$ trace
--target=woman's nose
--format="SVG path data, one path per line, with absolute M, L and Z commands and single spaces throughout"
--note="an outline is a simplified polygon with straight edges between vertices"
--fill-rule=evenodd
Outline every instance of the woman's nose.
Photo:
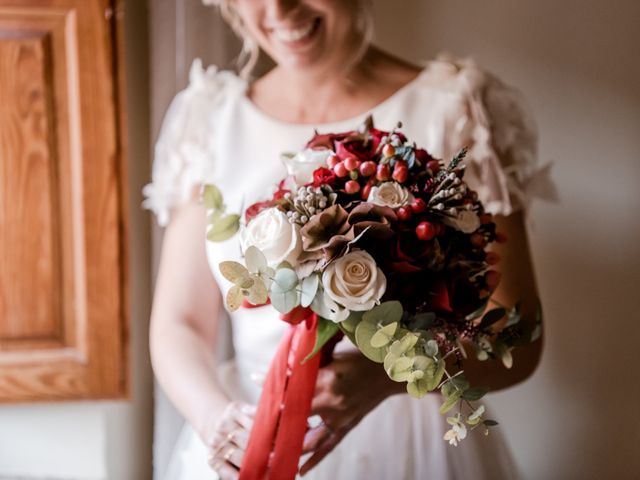
M 267 12 L 269 17 L 277 20 L 285 18 L 294 10 L 298 7 L 302 0 L 264 0 L 267 8 Z

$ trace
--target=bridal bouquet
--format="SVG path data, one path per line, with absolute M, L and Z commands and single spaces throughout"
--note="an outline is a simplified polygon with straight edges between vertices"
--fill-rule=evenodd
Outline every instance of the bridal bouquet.
M 272 372 L 278 363 L 275 359 L 258 409 L 257 426 L 278 452 L 278 437 L 290 442 L 287 448 L 297 451 L 292 430 L 280 435 L 287 424 L 288 390 L 294 389 L 296 402 L 310 402 L 322 351 L 325 358 L 342 334 L 348 337 L 370 360 L 379 363 L 393 381 L 405 382 L 408 393 L 417 399 L 436 389 L 443 395 L 442 414 L 458 408 L 446 420 L 452 426 L 443 438 L 455 446 L 472 429 L 497 425 L 484 417 L 484 406 L 474 405 L 488 390 L 480 386 L 471 386 L 462 372 L 465 356 L 501 360 L 508 369 L 512 365 L 511 349 L 536 338 L 540 331 L 526 332 L 519 326 L 519 307 L 487 307 L 499 282 L 498 255 L 487 250 L 492 243 L 504 240 L 474 191 L 464 182 L 464 149 L 447 164 L 412 143 L 398 130 L 387 132 L 373 128 L 370 121 L 358 131 L 315 135 L 301 152 L 282 156 L 289 174 L 270 197 L 245 209 L 243 223 L 238 215 L 226 215 L 221 193 L 212 185 L 205 186 L 204 201 L 210 212 L 208 238 L 213 241 L 228 239 L 238 228 L 245 264 L 230 261 L 220 263 L 221 274 L 233 284 L 225 297 L 229 309 L 270 303 L 293 327 L 280 352 L 280 373 Z M 304 410 L 295 422 L 300 446 L 306 423 Z M 252 441 L 246 453 L 251 457 Z

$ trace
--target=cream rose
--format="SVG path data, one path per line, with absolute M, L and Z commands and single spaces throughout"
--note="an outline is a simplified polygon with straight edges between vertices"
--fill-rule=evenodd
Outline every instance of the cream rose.
M 442 222 L 464 233 L 469 234 L 474 232 L 480 227 L 481 223 L 478 215 L 474 212 L 466 210 L 461 210 L 456 217 L 450 218 L 445 217 L 444 221 Z
M 327 167 L 327 158 L 335 153 L 327 149 L 318 150 L 310 149 L 306 149 L 294 155 L 286 154 L 282 155 L 282 160 L 286 167 L 289 176 L 292 176 L 295 182 L 298 186 L 306 184 L 313 181 L 313 172 L 320 167 Z
M 299 231 L 299 226 L 290 223 L 284 213 L 276 208 L 269 208 L 262 211 L 247 224 L 240 232 L 240 242 L 243 253 L 249 246 L 254 246 L 263 252 L 270 266 L 274 267 L 285 260 L 293 266 L 296 266 L 298 257 L 302 250 L 302 243 Z
M 367 199 L 367 202 L 377 205 L 395 209 L 408 204 L 413 200 L 413 198 L 409 191 L 398 183 L 389 181 L 378 186 L 374 186 L 371 190 Z
M 379 301 L 386 289 L 386 279 L 382 271 L 378 268 L 374 259 L 367 252 L 360 250 L 355 250 L 329 264 L 323 274 L 322 279 L 325 295 L 338 304 L 351 311 L 367 311 L 373 308 Z

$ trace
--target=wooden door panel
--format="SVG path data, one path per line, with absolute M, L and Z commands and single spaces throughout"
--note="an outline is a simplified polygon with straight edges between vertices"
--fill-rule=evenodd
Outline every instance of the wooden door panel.
M 0 1 L 0 401 L 45 400 L 118 397 L 126 393 L 126 252 L 124 195 L 125 175 L 120 105 L 122 94 L 117 76 L 118 52 L 109 2 L 97 0 Z

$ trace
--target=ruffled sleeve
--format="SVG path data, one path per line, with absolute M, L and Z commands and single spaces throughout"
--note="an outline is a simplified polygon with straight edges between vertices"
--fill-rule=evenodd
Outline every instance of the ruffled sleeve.
M 487 211 L 496 214 L 507 215 L 527 207 L 533 198 L 555 199 L 555 190 L 549 176 L 550 165 L 538 166 L 538 138 L 536 125 L 521 92 L 507 85 L 494 75 L 481 69 L 471 59 L 455 60 L 443 55 L 439 60 L 446 63 L 455 70 L 455 87 L 463 96 L 466 114 L 456 125 L 451 141 L 459 148 L 466 145 L 469 149 L 467 160 L 467 179 L 476 190 Z
M 215 112 L 230 87 L 240 81 L 232 72 L 220 71 L 214 66 L 209 66 L 205 71 L 200 60 L 196 58 L 191 67 L 188 87 L 177 94 L 171 103 L 165 115 L 155 147 L 152 171 L 152 182 L 144 186 L 142 193 L 145 198 L 141 206 L 154 212 L 159 225 L 163 227 L 168 225 L 172 209 L 184 204 L 195 196 L 203 184 L 211 181 L 215 171 L 213 131 Z

